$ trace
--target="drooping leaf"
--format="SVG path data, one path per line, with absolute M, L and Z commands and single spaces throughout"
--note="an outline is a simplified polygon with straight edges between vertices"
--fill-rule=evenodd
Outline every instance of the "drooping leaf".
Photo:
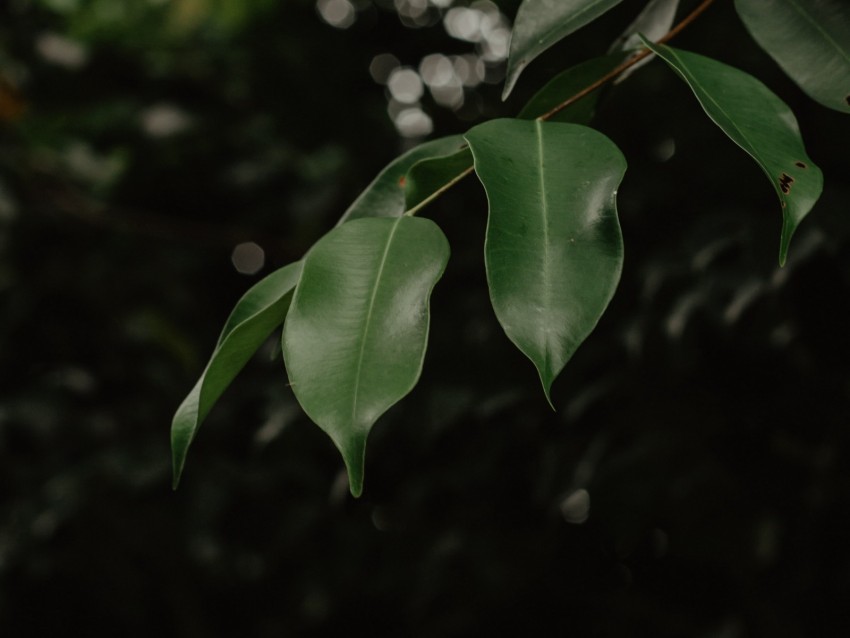
M 456 135 L 436 139 L 424 143 L 398 157 L 385 167 L 344 213 L 338 223 L 340 225 L 350 220 L 367 217 L 400 217 L 405 211 L 405 177 L 408 171 L 414 164 L 423 159 L 451 154 L 459 150 L 465 144 L 462 136 Z
M 609 55 L 591 59 L 570 68 L 558 74 L 536 93 L 520 112 L 517 118 L 522 119 L 532 119 L 542 115 L 584 89 L 619 65 L 626 57 L 621 52 Z M 548 122 L 568 122 L 580 124 L 587 124 L 592 120 L 598 100 L 601 94 L 600 88 L 555 114 Z
M 736 0 L 735 4 L 738 14 L 755 40 L 808 95 L 825 106 L 846 113 L 850 113 L 850 4 L 845 0 Z
M 651 0 L 636 18 L 615 41 L 609 49 L 609 53 L 620 51 L 627 51 L 642 47 L 641 34 L 650 41 L 657 41 L 669 32 L 674 22 L 679 0 Z M 619 75 L 615 82 L 617 84 L 623 81 L 637 70 L 651 61 L 654 56 L 648 56 Z
M 491 300 L 498 319 L 510 338 L 536 365 L 548 399 L 553 381 L 598 321 L 612 297 L 620 277 L 623 258 L 622 238 L 616 212 L 615 193 L 627 166 L 618 148 L 605 135 L 581 125 L 504 119 L 491 121 L 471 129 L 466 137 L 473 151 L 476 171 L 488 195 L 489 216 L 485 246 L 485 259 Z
M 578 29 L 594 20 L 619 3 L 622 0 L 524 0 L 518 10 L 512 33 L 503 97 L 505 100 L 512 90 L 520 74 L 532 60 L 559 41 Z
M 780 243 L 779 262 L 784 265 L 791 238 L 799 224 L 812 208 L 820 196 L 823 185 L 822 172 L 807 155 L 795 116 L 787 105 L 760 81 L 748 74 L 710 58 L 662 45 L 655 45 L 645 41 L 646 46 L 652 49 L 688 83 L 708 116 L 736 143 L 753 157 L 768 177 L 782 205 L 783 223 Z
M 250 288 L 237 303 L 226 322 L 214 351 L 204 371 L 192 390 L 179 407 L 172 421 L 171 436 L 173 463 L 173 480 L 175 489 L 183 470 L 188 450 L 200 426 L 214 404 L 235 377 L 275 328 L 283 323 L 294 290 L 301 272 L 301 262 L 296 262 L 272 273 Z
M 283 353 L 294 394 L 310 418 L 329 434 L 341 453 L 347 467 L 352 495 L 358 496 L 362 492 L 366 438 L 375 421 L 413 388 L 421 373 L 429 326 L 429 297 L 448 260 L 449 246 L 441 230 L 430 220 L 406 216 L 398 218 L 364 218 L 340 225 L 316 243 L 305 258 L 303 270 L 283 331 Z
M 468 146 L 464 146 L 462 149 L 450 155 L 419 160 L 408 172 L 406 178 L 405 197 L 407 210 L 411 210 L 435 193 L 463 178 L 471 170 L 473 163 L 472 156 Z

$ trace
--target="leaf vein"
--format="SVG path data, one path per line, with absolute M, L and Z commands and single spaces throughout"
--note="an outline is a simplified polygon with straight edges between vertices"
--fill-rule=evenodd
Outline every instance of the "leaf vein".
M 543 287 L 543 294 L 542 305 L 548 317 L 551 302 L 549 267 L 550 262 L 549 253 L 549 213 L 545 175 L 545 158 L 542 125 L 541 120 L 535 120 L 538 146 L 539 180 L 541 203 L 543 243 L 543 266 L 541 276 Z M 544 366 L 548 369 L 549 359 L 548 336 L 543 350 L 544 360 Z
M 832 37 L 830 33 L 823 28 L 807 11 L 794 0 L 786 0 L 790 6 L 810 24 L 816 31 L 820 33 L 827 42 L 832 45 L 839 54 L 850 64 L 850 52 L 845 51 Z

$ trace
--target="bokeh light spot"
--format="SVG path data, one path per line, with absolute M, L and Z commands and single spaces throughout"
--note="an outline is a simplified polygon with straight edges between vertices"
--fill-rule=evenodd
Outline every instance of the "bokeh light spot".
M 240 274 L 253 275 L 260 271 L 263 267 L 265 263 L 265 254 L 262 248 L 257 244 L 253 242 L 245 242 L 236 246 L 233 251 L 231 256 L 231 260 L 235 268 Z
M 353 25 L 356 19 L 356 10 L 353 4 L 348 0 L 317 0 L 316 8 L 319 14 L 325 22 L 334 27 L 342 29 L 346 29 Z
M 371 76 L 376 83 L 382 84 L 386 84 L 393 71 L 400 67 L 400 63 L 397 57 L 389 53 L 383 53 L 375 56 L 370 63 L 369 70 Z
M 418 107 L 402 109 L 394 118 L 394 122 L 399 133 L 405 137 L 423 137 L 431 133 L 433 129 L 433 123 L 430 117 Z
M 414 104 L 421 98 L 424 92 L 423 82 L 417 72 L 409 68 L 400 68 L 393 71 L 390 76 L 387 83 L 388 88 L 393 98 L 399 102 L 407 104 Z
M 588 519 L 590 510 L 590 496 L 588 491 L 584 489 L 578 489 L 573 492 L 562 501 L 560 507 L 562 515 L 568 523 L 577 524 L 582 524 Z

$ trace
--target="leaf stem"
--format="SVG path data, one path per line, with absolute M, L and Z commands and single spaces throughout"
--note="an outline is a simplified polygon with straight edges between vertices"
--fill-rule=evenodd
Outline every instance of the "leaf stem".
M 651 50 L 644 48 L 643 50 L 622 63 L 594 82 L 535 119 L 542 121 L 548 120 L 564 109 L 592 93 L 621 74 L 625 71 L 652 54 Z M 715 0 L 705 0 L 699 5 L 693 11 L 656 42 L 656 44 L 663 44 L 675 37 L 695 20 L 712 4 Z
M 425 207 L 455 185 L 457 183 L 474 172 L 474 166 L 470 166 L 438 189 L 433 192 L 427 197 L 410 209 L 404 212 L 404 216 L 413 216 L 420 210 Z
M 652 54 L 651 50 L 645 47 L 642 51 L 625 61 L 603 76 L 545 113 L 535 119 L 541 121 L 549 120 L 559 112 L 577 102 L 614 79 L 626 70 Z M 470 166 L 413 207 L 404 212 L 404 216 L 413 216 L 460 181 L 474 172 L 474 166 Z M 704 0 L 694 10 L 663 36 L 657 40 L 655 44 L 663 44 L 672 39 L 699 17 L 716 0 Z

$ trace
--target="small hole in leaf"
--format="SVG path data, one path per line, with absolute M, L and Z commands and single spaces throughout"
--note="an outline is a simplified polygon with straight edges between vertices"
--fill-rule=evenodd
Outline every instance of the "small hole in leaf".
M 804 162 L 800 161 L 798 161 L 794 164 L 798 167 L 802 169 L 808 168 L 807 167 L 807 166 Z

